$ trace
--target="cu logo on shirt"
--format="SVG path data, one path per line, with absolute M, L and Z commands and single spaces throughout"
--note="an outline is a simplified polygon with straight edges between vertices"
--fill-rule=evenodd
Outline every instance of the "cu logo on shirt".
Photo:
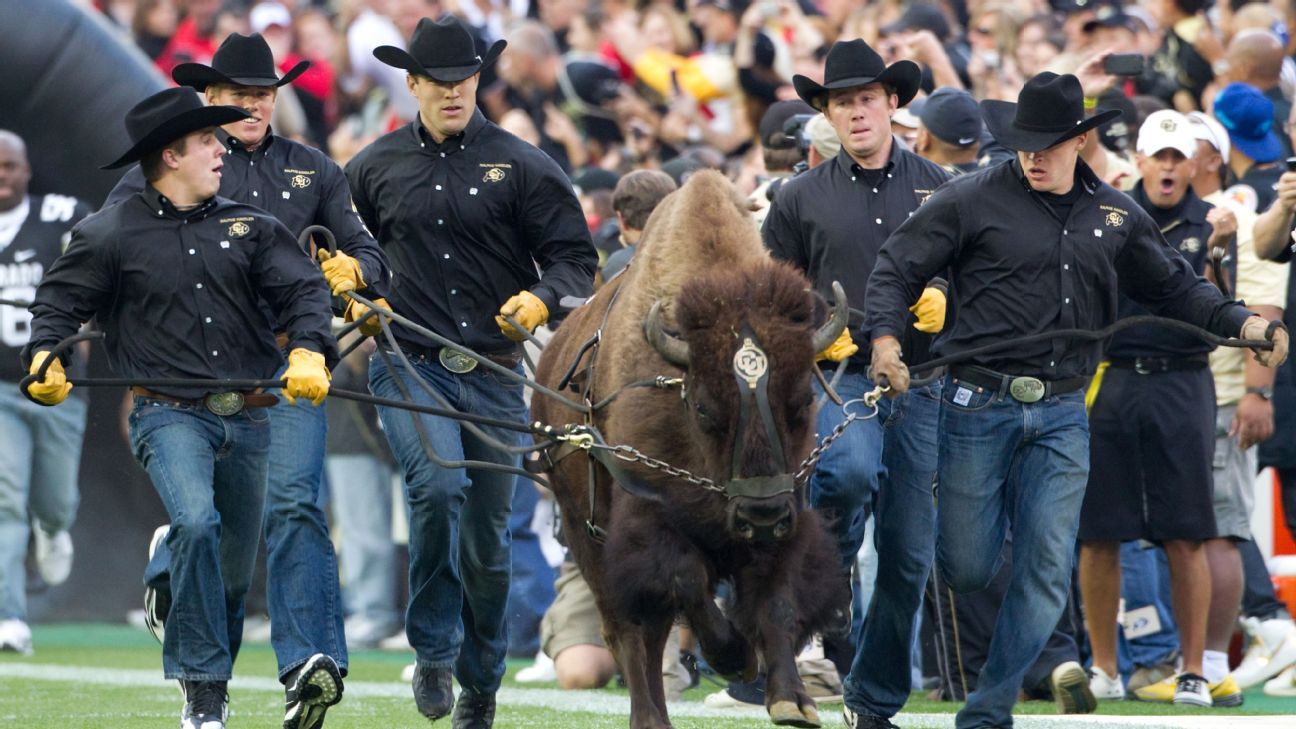
M 1106 225 L 1110 227 L 1120 227 L 1124 221 L 1124 217 L 1120 214 L 1116 212 L 1110 212 L 1105 219 Z
M 291 178 L 290 183 L 293 188 L 301 189 L 311 185 L 311 178 L 302 174 L 297 174 Z
M 488 169 L 484 176 L 483 181 L 488 182 L 499 182 L 503 180 L 505 176 L 504 170 L 495 167 Z
M 246 223 L 240 222 L 235 222 L 229 227 L 228 234 L 232 237 L 241 237 L 245 235 L 250 231 L 250 227 Z

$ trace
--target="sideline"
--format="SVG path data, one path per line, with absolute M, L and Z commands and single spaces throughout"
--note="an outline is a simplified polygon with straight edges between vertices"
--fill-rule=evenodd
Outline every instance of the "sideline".
M 1226 717 L 1205 715 L 1186 716 L 1040 715 L 1014 716 L 1014 725 L 1020 729 L 1203 729 L 1217 729 L 1225 722 L 1230 729 L 1292 729 L 1293 715 L 1239 716 L 1230 714 Z M 97 667 L 52 664 L 4 663 L 0 665 L 0 679 L 43 681 L 174 690 L 174 682 L 161 678 L 155 670 L 133 669 L 105 669 Z M 629 697 L 598 692 L 574 692 L 555 689 L 535 689 L 504 687 L 498 694 L 499 704 L 578 713 L 629 716 Z M 672 716 L 698 718 L 758 719 L 765 716 L 763 709 L 739 710 L 712 709 L 697 702 L 677 702 L 668 707 Z M 412 699 L 409 687 L 399 682 L 346 681 L 346 696 L 350 699 L 369 697 Z M 233 690 L 282 693 L 283 686 L 273 678 L 236 676 L 230 683 Z M 919 714 L 903 713 L 895 718 L 902 723 L 953 729 L 954 714 Z M 826 727 L 840 726 L 838 705 L 825 705 L 820 712 Z

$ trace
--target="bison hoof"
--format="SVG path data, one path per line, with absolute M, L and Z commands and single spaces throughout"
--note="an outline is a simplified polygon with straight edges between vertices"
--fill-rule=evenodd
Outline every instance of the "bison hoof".
M 818 713 L 813 703 L 800 707 L 795 701 L 784 700 L 775 702 L 769 707 L 769 712 L 772 722 L 777 725 L 786 726 L 803 727 L 817 729 L 821 724 Z

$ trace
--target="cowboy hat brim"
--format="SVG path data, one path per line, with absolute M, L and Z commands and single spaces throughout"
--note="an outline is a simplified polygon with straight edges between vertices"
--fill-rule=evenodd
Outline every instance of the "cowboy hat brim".
M 455 66 L 425 67 L 406 51 L 394 46 L 379 46 L 373 50 L 374 57 L 387 65 L 404 70 L 412 74 L 428 77 L 440 82 L 453 83 L 461 81 L 491 66 L 497 59 L 507 45 L 506 40 L 497 40 L 480 60 L 472 64 Z
M 272 76 L 229 76 L 207 65 L 196 63 L 184 63 L 177 66 L 172 73 L 173 80 L 179 85 L 191 87 L 200 92 L 205 91 L 208 86 L 215 84 L 227 84 L 241 86 L 264 87 L 279 87 L 291 83 L 310 66 L 310 61 L 304 60 L 298 63 L 282 77 Z
M 253 116 L 240 108 L 228 106 L 208 106 L 187 111 L 170 118 L 147 133 L 129 149 L 115 161 L 99 168 L 105 170 L 119 168 L 141 159 L 150 153 L 190 133 L 211 127 L 219 126 L 248 118 Z
M 921 84 L 921 71 L 917 64 L 907 60 L 900 60 L 884 69 L 883 73 L 873 76 L 851 77 L 821 84 L 803 75 L 793 75 L 793 86 L 801 99 L 820 111 L 824 111 L 823 100 L 830 90 L 863 86 L 873 83 L 884 83 L 893 87 L 898 97 L 898 107 L 904 107 L 914 98 Z
M 980 104 L 984 120 L 988 129 L 997 142 L 1009 149 L 1022 152 L 1037 152 L 1042 151 L 1121 116 L 1120 110 L 1116 109 L 1107 110 L 1086 118 L 1079 123 L 1064 130 L 1035 130 L 1025 129 L 1014 124 L 1018 103 L 998 100 L 982 100 Z

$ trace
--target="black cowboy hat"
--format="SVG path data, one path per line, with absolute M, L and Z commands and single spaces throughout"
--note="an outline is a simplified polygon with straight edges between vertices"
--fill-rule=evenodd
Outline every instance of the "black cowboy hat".
M 178 139 L 193 132 L 249 118 L 250 114 L 239 108 L 231 106 L 205 106 L 194 89 L 181 87 L 168 89 L 148 97 L 133 107 L 126 115 L 125 125 L 133 146 L 112 163 L 105 165 L 100 169 L 115 169 L 136 161 Z
M 271 50 L 261 34 L 257 32 L 248 37 L 232 32 L 214 54 L 211 66 L 197 63 L 184 63 L 176 66 L 171 75 L 177 84 L 191 87 L 201 92 L 210 85 L 222 83 L 241 86 L 278 87 L 290 83 L 309 67 L 310 62 L 302 60 L 281 78 L 277 73 Z
M 1121 116 L 1121 112 L 1115 108 L 1085 117 L 1083 90 L 1075 75 L 1060 75 L 1045 71 L 1026 82 L 1019 94 L 1017 103 L 994 100 L 981 101 L 982 112 L 989 131 L 1000 144 L 1015 151 L 1028 152 L 1042 151 Z
M 913 61 L 903 60 L 887 66 L 879 54 L 862 39 L 834 43 L 827 55 L 825 67 L 825 82 L 820 84 L 803 75 L 794 75 L 793 84 L 799 96 L 813 107 L 822 111 L 824 98 L 829 90 L 862 86 L 874 83 L 883 83 L 894 87 L 899 98 L 899 106 L 905 106 L 917 93 L 921 80 L 921 70 Z
M 504 40 L 496 41 L 484 56 L 477 55 L 472 34 L 456 16 L 448 16 L 437 22 L 426 18 L 420 20 L 410 40 L 409 52 L 394 46 L 379 46 L 373 50 L 373 55 L 383 63 L 417 75 L 426 76 L 438 81 L 452 83 L 464 80 L 488 67 L 496 60 L 507 44 Z

